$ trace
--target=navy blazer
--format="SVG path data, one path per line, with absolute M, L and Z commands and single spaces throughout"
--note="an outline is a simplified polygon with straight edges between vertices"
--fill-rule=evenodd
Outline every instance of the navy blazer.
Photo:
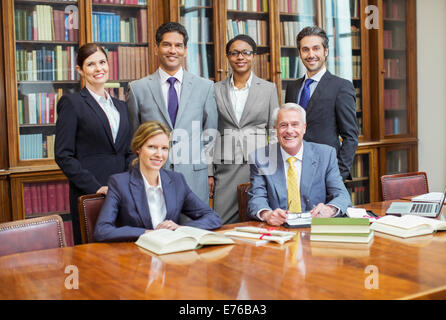
M 70 182 L 83 194 L 95 193 L 100 187 L 106 185 L 110 175 L 122 172 L 127 169 L 131 157 L 130 146 L 131 135 L 128 111 L 126 104 L 118 99 L 112 98 L 114 104 L 120 114 L 120 124 L 115 143 L 113 139 L 110 126 L 106 114 L 89 92 L 87 88 L 83 88 L 79 93 L 69 94 L 62 96 L 57 106 L 58 117 L 56 125 L 55 150 L 55 160 Z
M 304 148 L 303 153 L 302 170 L 300 184 L 300 193 L 302 208 L 302 212 L 309 211 L 319 203 L 329 204 L 338 207 L 342 213 L 346 212 L 347 207 L 351 206 L 351 201 L 350 196 L 342 181 L 337 162 L 335 149 L 330 146 L 303 141 Z M 288 210 L 288 201 L 285 169 L 279 144 L 272 144 L 264 148 L 257 150 L 250 155 L 251 182 L 251 186 L 248 192 L 248 212 L 252 219 L 258 220 L 256 213 L 262 209 L 269 209 L 273 210 L 280 208 L 284 210 Z
M 350 81 L 343 79 L 332 74 L 327 70 L 321 79 L 314 92 L 307 106 L 306 113 L 306 118 L 307 128 L 304 137 L 305 141 L 330 145 L 336 149 L 340 173 L 344 180 L 350 178 L 350 169 L 353 163 L 355 154 L 358 144 L 358 127 L 356 119 L 356 105 L 355 100 L 356 94 L 355 89 Z M 292 82 L 287 86 L 286 91 L 285 102 L 292 102 L 297 103 L 298 94 L 303 82 L 304 77 Z M 342 136 L 342 144 L 340 143 L 339 136 Z
M 74 243 L 80 245 L 81 239 L 77 201 L 79 196 L 94 193 L 102 186 L 106 186 L 109 178 L 112 174 L 123 172 L 127 169 L 132 157 L 130 149 L 131 136 L 128 109 L 124 102 L 114 98 L 112 100 L 120 115 L 119 129 L 114 143 L 108 118 L 100 106 L 90 93 L 86 87 L 79 92 L 62 96 L 57 105 L 58 118 L 56 124 L 55 144 L 54 149 L 56 162 L 70 182 L 70 209 L 72 216 Z
M 95 241 L 134 241 L 148 229 L 153 229 L 143 178 L 141 173 L 138 167 L 134 167 L 127 172 L 119 174 L 113 175 L 110 179 L 108 184 L 109 188 L 107 195 L 96 224 L 94 235 Z M 166 205 L 166 216 L 165 220 L 171 220 L 178 223 L 181 212 L 193 220 L 187 222 L 187 225 L 203 229 L 215 229 L 221 227 L 221 220 L 218 214 L 196 196 L 190 189 L 181 173 L 174 172 L 161 169 L 160 174 L 161 182 Z

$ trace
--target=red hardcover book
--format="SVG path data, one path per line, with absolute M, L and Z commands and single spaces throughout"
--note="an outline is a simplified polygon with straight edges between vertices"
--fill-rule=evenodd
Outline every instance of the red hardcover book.
M 68 182 L 64 182 L 63 184 L 64 188 L 64 205 L 65 211 L 70 212 L 70 206 L 69 189 L 69 184 Z
M 32 208 L 32 202 L 31 185 L 29 184 L 23 184 L 23 195 L 24 203 L 25 217 L 32 214 L 33 213 Z
M 38 203 L 37 205 L 38 200 L 38 196 L 37 191 L 38 193 L 37 186 L 34 184 L 30 184 L 31 194 L 31 200 L 32 210 L 32 214 L 35 214 L 39 212 L 38 209 Z
M 109 74 L 109 80 L 116 80 L 114 76 L 114 68 L 113 62 L 114 56 L 113 51 L 108 51 L 108 56 Z
M 47 213 L 49 212 L 48 201 L 48 190 L 47 183 L 42 183 L 40 184 L 40 188 L 41 194 L 40 192 L 41 204 L 41 212 L 43 213 Z
M 55 123 L 55 95 L 54 93 L 50 93 L 49 95 L 48 93 L 49 99 L 49 123 Z
M 57 211 L 56 189 L 56 186 L 54 182 L 48 182 L 47 186 L 48 198 L 48 212 L 50 212 L 52 213 Z
M 63 184 L 60 182 L 56 182 L 56 210 L 57 212 L 61 212 L 65 211 L 64 198 L 64 191 Z
M 71 221 L 64 221 L 64 230 L 67 246 L 74 246 L 73 234 L 72 223 Z

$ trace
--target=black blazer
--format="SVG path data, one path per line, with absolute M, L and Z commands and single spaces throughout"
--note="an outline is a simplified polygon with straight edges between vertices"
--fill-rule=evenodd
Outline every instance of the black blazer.
M 107 117 L 99 105 L 85 87 L 78 93 L 69 94 L 62 96 L 57 105 L 58 116 L 56 126 L 55 149 L 55 160 L 70 182 L 83 194 L 95 193 L 102 186 L 107 185 L 109 176 L 126 170 L 131 157 L 130 146 L 131 136 L 127 106 L 124 102 L 113 98 L 113 102 L 120 114 L 120 124 L 115 143 L 113 141 L 111 130 Z
M 340 172 L 344 180 L 350 177 L 350 169 L 353 163 L 354 157 L 358 144 L 358 128 L 356 120 L 356 106 L 355 102 L 356 94 L 355 90 L 351 82 L 333 75 L 327 70 L 318 84 L 308 104 L 306 112 L 307 129 L 304 138 L 306 141 L 319 143 L 330 145 L 336 149 Z M 304 78 L 301 78 L 288 84 L 286 90 L 285 103 L 289 102 L 298 103 L 297 98 Z M 342 146 L 339 140 L 340 135 L 342 138 Z

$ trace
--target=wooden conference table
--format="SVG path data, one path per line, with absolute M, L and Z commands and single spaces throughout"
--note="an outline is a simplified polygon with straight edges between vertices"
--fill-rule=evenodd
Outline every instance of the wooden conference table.
M 371 245 L 310 242 L 308 229 L 293 229 L 298 232 L 294 240 L 283 245 L 269 244 L 259 246 L 239 241 L 234 245 L 207 247 L 194 251 L 157 256 L 141 249 L 132 243 L 116 243 L 110 244 L 96 243 L 64 248 L 31 252 L 0 257 L 0 299 L 203 299 L 366 299 L 445 298 L 446 286 L 446 232 L 407 239 L 403 239 L 376 233 Z M 383 202 L 363 206 L 379 214 L 384 212 L 391 202 Z M 257 221 L 237 225 L 266 226 Z M 235 225 L 228 225 L 224 229 L 231 229 Z

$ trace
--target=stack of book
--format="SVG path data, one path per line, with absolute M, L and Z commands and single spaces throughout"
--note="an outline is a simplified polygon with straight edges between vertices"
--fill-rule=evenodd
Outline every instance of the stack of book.
M 263 228 L 253 227 L 236 227 L 235 230 L 228 231 L 223 234 L 230 237 L 236 239 L 248 242 L 252 242 L 256 244 L 261 244 L 271 241 L 276 242 L 282 244 L 292 239 L 296 234 L 295 232 L 291 232 L 278 230 L 272 230 Z M 260 240 L 260 243 L 257 241 Z
M 312 218 L 310 240 L 315 241 L 341 242 L 362 243 L 368 243 L 373 239 L 374 233 L 370 228 L 369 219 L 365 218 Z

